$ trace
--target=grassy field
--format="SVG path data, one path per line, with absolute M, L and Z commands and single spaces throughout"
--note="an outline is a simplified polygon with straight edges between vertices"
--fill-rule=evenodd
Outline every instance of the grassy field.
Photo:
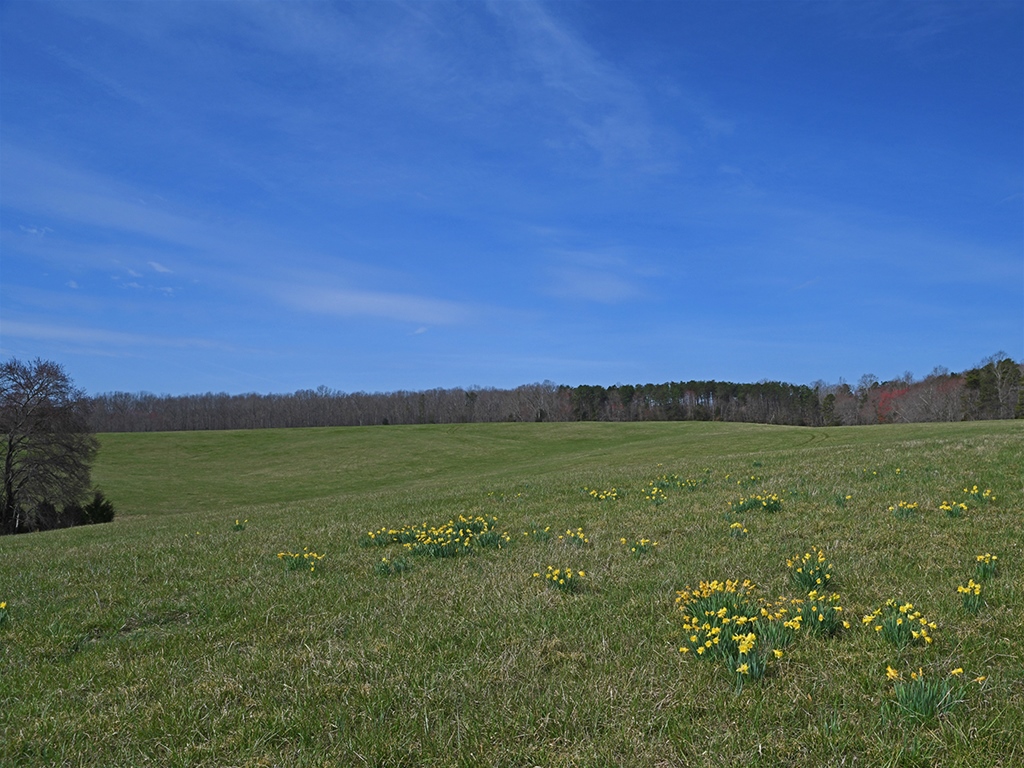
M 93 478 L 119 509 L 112 524 L 0 539 L 0 764 L 128 766 L 730 766 L 734 765 L 953 766 L 1024 765 L 1024 654 L 1021 650 L 1024 543 L 1024 423 L 980 423 L 820 429 L 697 423 L 479 425 L 104 435 Z M 710 579 L 752 579 L 763 598 L 805 598 L 786 560 L 823 549 L 848 627 L 828 637 L 801 627 L 780 657 L 766 652 L 764 679 L 745 678 L 714 652 L 698 655 L 676 593 Z M 461 516 L 483 519 L 510 539 L 462 536 L 460 556 L 432 557 L 366 534 L 409 526 L 438 526 Z M 893 599 L 925 614 L 934 642 L 897 647 L 860 619 Z M 897 705 L 897 690 L 912 691 L 918 669 L 927 683 L 949 691 L 941 716 L 916 719 Z M 997 554 L 999 574 L 983 582 L 981 610 L 968 612 L 956 588 L 978 578 L 976 556 Z M 549 566 L 584 572 L 573 592 L 543 578 Z M 288 568 L 280 552 L 305 553 L 323 555 L 314 568 Z M 740 510 L 740 499 L 779 496 L 779 511 Z M 960 518 L 941 511 L 942 502 L 968 505 Z M 630 551 L 642 538 L 658 544 L 639 556 Z

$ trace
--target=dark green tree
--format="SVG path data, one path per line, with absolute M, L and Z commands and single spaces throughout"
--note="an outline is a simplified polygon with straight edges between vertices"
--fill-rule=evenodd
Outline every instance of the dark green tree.
M 54 527 L 53 520 L 59 520 L 63 510 L 75 511 L 90 485 L 90 467 L 97 448 L 97 442 L 89 424 L 87 400 L 84 391 L 76 387 L 59 364 L 38 359 L 26 364 L 12 358 L 0 365 L 0 437 L 3 441 L 3 478 L 0 490 L 0 533 L 17 533 L 35 530 L 41 521 L 47 527 Z

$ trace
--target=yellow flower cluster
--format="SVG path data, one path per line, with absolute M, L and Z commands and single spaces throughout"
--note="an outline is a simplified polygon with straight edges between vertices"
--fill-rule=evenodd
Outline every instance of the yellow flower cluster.
M 544 579 L 549 585 L 565 591 L 575 591 L 586 577 L 586 572 L 582 570 L 576 570 L 566 567 L 557 567 L 549 565 L 544 575 Z M 533 577 L 538 578 L 542 575 L 538 572 L 534 572 Z
M 645 500 L 653 503 L 659 505 L 667 501 L 667 495 L 663 489 L 654 483 L 652 481 L 643 492 Z
M 629 544 L 626 538 L 620 538 L 620 543 L 623 545 L 629 546 L 632 554 L 639 556 L 653 550 L 653 548 L 658 546 L 658 542 L 643 538 L 637 539 L 630 545 Z
M 900 648 L 915 642 L 930 644 L 934 641 L 929 631 L 938 629 L 936 623 L 929 620 L 909 602 L 901 604 L 891 598 L 884 606 L 862 618 L 863 625 L 872 625 L 875 631 L 881 633 L 886 640 Z
M 904 679 L 901 672 L 888 664 L 886 667 L 886 678 L 890 681 L 899 681 Z M 923 681 L 925 677 L 922 666 L 916 671 L 911 671 L 910 678 L 913 681 Z M 948 677 L 955 678 L 959 677 L 964 674 L 964 670 L 961 666 L 950 670 Z M 986 680 L 987 676 L 978 676 L 973 679 L 972 682 L 980 683 Z
M 791 579 L 806 590 L 827 588 L 831 578 L 832 563 L 828 562 L 824 551 L 813 545 L 811 551 L 788 559 L 785 565 L 790 569 Z
M 998 556 L 988 553 L 976 556 L 976 574 L 980 580 L 985 580 L 993 578 L 997 575 L 998 567 Z
M 730 525 L 730 535 L 735 538 L 744 538 L 748 533 L 748 529 L 740 522 L 735 522 Z
M 735 633 L 739 632 L 745 636 L 753 631 L 758 622 L 767 623 L 784 619 L 789 611 L 782 606 L 786 600 L 780 597 L 780 603 L 776 604 L 754 596 L 755 586 L 751 581 L 728 580 L 724 581 L 713 580 L 709 582 L 702 581 L 695 590 L 688 588 L 677 592 L 676 605 L 683 614 L 683 629 L 687 634 L 687 645 L 678 649 L 683 653 L 695 652 L 697 656 L 713 650 L 726 657 L 734 656 L 739 650 Z M 799 621 L 794 627 L 799 628 Z
M 949 517 L 961 517 L 964 513 L 968 511 L 968 506 L 962 502 L 957 503 L 955 502 L 943 501 L 938 508 Z
M 460 515 L 457 519 L 452 519 L 443 525 L 431 526 L 425 523 L 421 525 L 408 525 L 398 529 L 384 528 L 366 533 L 363 544 L 373 546 L 385 546 L 399 541 L 410 553 L 441 557 L 448 557 L 466 553 L 475 546 L 500 548 L 511 539 L 509 533 L 496 529 L 497 517 L 492 517 Z
M 907 502 L 902 500 L 897 502 L 897 504 L 889 506 L 888 511 L 893 513 L 899 517 L 908 517 L 912 515 L 917 511 L 919 506 L 917 502 Z
M 985 602 L 981 596 L 982 585 L 976 582 L 971 578 L 966 585 L 959 585 L 956 590 L 962 597 L 962 603 L 965 610 L 970 613 L 975 614 L 979 612 Z
M 957 587 L 957 592 L 964 595 L 973 595 L 978 596 L 981 592 L 981 584 L 974 582 L 974 579 L 969 579 L 967 586 L 962 585 Z
M 753 648 L 756 643 L 756 635 L 752 632 L 742 635 L 744 634 L 734 634 L 732 638 L 738 645 L 738 650 L 740 655 L 745 655 Z
M 996 502 L 996 497 L 991 489 L 985 489 L 982 493 L 977 485 L 973 485 L 970 489 L 966 487 L 962 489 L 964 493 L 975 499 L 979 499 L 988 502 Z
M 688 588 L 677 592 L 677 606 L 684 614 L 683 626 L 685 641 L 678 652 L 699 657 L 712 656 L 723 660 L 735 677 L 736 692 L 740 693 L 746 680 L 759 680 L 764 676 L 768 660 L 783 658 L 784 653 L 779 646 L 788 644 L 800 626 L 800 618 L 788 619 L 788 599 L 780 597 L 776 603 L 755 596 L 756 586 L 749 580 L 714 580 L 700 583 L 696 589 Z
M 283 561 L 289 570 L 297 570 L 309 566 L 308 571 L 314 572 L 317 564 L 326 556 L 309 550 L 308 547 L 304 547 L 302 553 L 283 552 L 279 552 L 277 557 Z
M 729 580 L 721 581 L 717 580 L 707 581 L 701 581 L 696 589 L 686 589 L 677 591 L 676 603 L 680 610 L 688 610 L 688 606 L 704 598 L 708 598 L 714 595 L 725 594 L 743 596 L 750 594 L 756 589 L 756 585 L 748 579 L 741 580 Z
M 589 496 L 599 501 L 612 500 L 618 500 L 618 493 L 616 488 L 604 489 L 604 490 L 584 488 Z
M 564 534 L 558 536 L 559 541 L 574 544 L 581 546 L 589 545 L 590 541 L 581 527 L 576 529 L 577 530 L 567 529 Z
M 813 634 L 820 636 L 830 636 L 836 634 L 842 629 L 850 629 L 850 623 L 842 618 L 843 608 L 839 603 L 840 595 L 835 593 L 827 595 L 821 594 L 816 590 L 811 590 L 808 594 L 806 601 L 794 600 L 793 604 L 801 604 L 800 618 L 807 623 L 808 630 Z

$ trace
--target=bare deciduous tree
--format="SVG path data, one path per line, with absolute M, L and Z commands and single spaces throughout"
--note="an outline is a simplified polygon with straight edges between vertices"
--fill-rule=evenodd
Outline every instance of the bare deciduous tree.
M 41 525 L 52 528 L 54 515 L 58 518 L 64 509 L 75 509 L 90 486 L 90 466 L 98 445 L 88 420 L 88 401 L 83 390 L 76 388 L 59 364 L 38 359 L 26 364 L 12 358 L 0 365 L 0 434 L 3 440 L 3 483 L 0 489 L 0 533 L 17 533 L 33 530 Z

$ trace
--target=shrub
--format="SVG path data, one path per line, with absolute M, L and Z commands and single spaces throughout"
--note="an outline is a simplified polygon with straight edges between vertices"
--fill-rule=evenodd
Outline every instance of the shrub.
M 101 490 L 96 490 L 91 501 L 81 507 L 81 524 L 95 524 L 111 522 L 114 518 L 115 514 L 115 510 L 114 506 L 104 495 Z

